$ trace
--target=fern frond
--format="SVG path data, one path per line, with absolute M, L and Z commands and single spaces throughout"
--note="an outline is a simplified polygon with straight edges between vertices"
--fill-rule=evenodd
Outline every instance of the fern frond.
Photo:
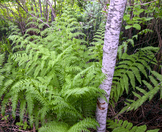
M 122 109 L 119 113 L 120 114 L 126 111 L 135 110 L 139 107 L 146 101 L 149 99 L 149 102 L 160 89 L 161 91 L 162 86 L 161 81 L 162 75 L 161 75 L 154 71 L 150 72 L 155 76 L 158 77 L 156 76 L 160 77 L 160 82 L 153 77 L 154 76 L 149 76 L 151 82 L 152 80 L 154 85 L 155 86 L 153 86 L 147 82 L 145 81 L 142 82 L 147 86 L 147 87 L 149 91 L 148 92 L 145 90 L 141 88 L 137 87 L 136 88 L 137 90 L 143 94 L 143 95 L 133 92 L 134 96 L 138 97 L 138 99 L 136 100 L 129 100 L 130 103 L 127 103 L 127 106 Z
M 147 127 L 146 125 L 138 126 L 132 126 L 134 125 L 126 120 L 126 121 L 119 120 L 119 122 L 116 118 L 115 121 L 111 120 L 107 120 L 109 127 L 107 127 L 112 129 L 112 132 L 157 132 L 159 131 L 159 129 L 149 130 L 146 131 Z
M 117 101 L 124 91 L 125 90 L 128 95 L 130 84 L 134 89 L 135 87 L 135 80 L 137 80 L 141 85 L 142 81 L 141 78 L 142 78 L 140 73 L 141 73 L 147 78 L 148 76 L 146 70 L 151 70 L 151 67 L 147 64 L 151 62 L 153 64 L 157 61 L 155 60 L 154 59 L 154 51 L 156 51 L 159 49 L 157 48 L 147 47 L 149 48 L 143 48 L 136 53 L 135 54 L 129 55 L 127 53 L 123 53 L 121 57 L 121 60 L 117 64 L 115 68 L 114 77 L 111 94 L 111 97 L 115 97 L 115 101 Z M 151 57 L 148 57 L 149 56 Z
M 69 129 L 67 132 L 75 132 L 80 131 L 89 132 L 91 131 L 86 128 L 91 128 L 96 129 L 96 126 L 98 126 L 98 124 L 94 119 L 90 118 L 86 118 L 82 120 L 75 124 L 71 127 Z
M 39 132 L 46 132 L 44 131 L 53 132 L 67 132 L 69 128 L 68 124 L 67 124 L 63 122 L 59 122 L 61 121 L 57 122 L 59 121 L 53 121 L 46 124 L 46 125 L 40 128 L 39 127 Z
M 13 94 L 11 99 L 12 101 L 12 115 L 15 119 L 16 115 L 16 111 L 18 99 L 18 93 L 14 93 L 14 96 Z
M 26 100 L 22 99 L 21 101 L 20 99 L 20 122 L 23 122 L 23 119 L 26 108 Z

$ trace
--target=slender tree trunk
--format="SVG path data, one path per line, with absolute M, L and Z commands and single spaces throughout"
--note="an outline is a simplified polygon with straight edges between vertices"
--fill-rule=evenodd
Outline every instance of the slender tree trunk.
M 52 6 L 52 5 L 49 0 L 47 0 L 47 2 L 49 5 L 51 9 L 51 20 L 54 21 L 55 17 L 56 17 L 55 12 Z
M 41 4 L 41 0 L 39 0 L 39 4 L 41 16 L 42 18 L 42 9 Z
M 100 126 L 97 128 L 97 132 L 105 132 L 106 130 L 106 121 L 108 106 L 111 88 L 116 61 L 117 52 L 119 40 L 120 31 L 123 17 L 127 0 L 111 0 L 110 3 L 106 25 L 105 36 L 103 50 L 103 56 L 102 67 L 103 65 L 102 71 L 106 76 L 106 78 L 100 86 L 100 88 L 105 90 L 107 94 L 106 96 L 107 102 L 103 99 L 99 98 L 98 100 L 96 112 L 96 118 Z
M 38 12 L 37 7 L 35 0 L 33 0 L 36 10 L 36 12 Z M 39 17 L 39 16 L 38 15 L 38 17 Z

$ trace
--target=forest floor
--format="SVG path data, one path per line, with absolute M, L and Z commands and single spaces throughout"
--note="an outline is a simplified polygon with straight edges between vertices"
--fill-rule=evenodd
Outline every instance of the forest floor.
M 125 120 L 126 120 L 129 122 L 133 123 L 133 125 L 137 125 L 138 126 L 142 125 L 146 125 L 149 130 L 152 129 L 160 129 L 160 131 L 158 132 L 162 132 L 162 98 L 161 100 L 154 98 L 149 102 L 144 103 L 141 107 L 140 106 L 137 110 L 128 112 L 123 114 L 118 117 L 118 119 Z M 15 119 L 12 118 L 11 105 L 7 105 L 6 112 L 5 110 L 5 114 L 3 117 L 1 113 L 0 116 L 0 132 L 37 132 L 37 131 L 34 126 L 32 129 L 29 126 L 27 116 L 26 119 L 24 121 L 28 122 L 23 124 L 18 123 L 20 122 L 19 115 L 19 111 L 17 108 L 16 115 L 17 115 Z M 110 108 L 109 110 L 108 117 L 109 118 L 113 117 L 116 113 L 114 112 L 117 111 L 119 107 L 122 107 L 124 100 L 124 99 L 122 96 L 119 103 L 115 105 L 119 106 L 115 108 L 115 110 Z M 90 129 L 91 132 L 95 132 L 95 130 Z M 107 132 L 112 132 L 109 130 L 107 130 Z

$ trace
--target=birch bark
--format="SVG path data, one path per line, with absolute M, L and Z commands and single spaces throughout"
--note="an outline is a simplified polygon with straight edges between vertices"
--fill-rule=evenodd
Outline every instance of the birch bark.
M 97 132 L 105 132 L 106 130 L 106 121 L 108 106 L 111 88 L 116 61 L 117 52 L 119 40 L 120 31 L 122 23 L 123 15 L 124 13 L 127 0 L 111 0 L 110 3 L 107 20 L 105 29 L 105 34 L 103 50 L 103 56 L 102 67 L 103 65 L 102 71 L 106 76 L 106 78 L 100 86 L 100 88 L 105 90 L 107 94 L 106 96 L 107 102 L 104 100 L 100 98 L 98 100 L 96 112 L 96 119 L 98 122 L 100 126 L 98 127 L 97 128 Z

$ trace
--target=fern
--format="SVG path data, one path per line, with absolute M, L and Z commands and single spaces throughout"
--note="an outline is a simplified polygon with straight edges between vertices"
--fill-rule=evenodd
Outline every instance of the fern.
M 46 125 L 40 128 L 39 131 L 40 132 L 48 131 L 49 132 L 78 132 L 80 131 L 89 132 L 91 131 L 86 128 L 93 128 L 95 129 L 98 124 L 94 119 L 88 118 L 84 118 L 86 119 L 82 120 L 70 127 L 68 124 L 61 122 L 54 121 L 46 124 Z
M 110 104 L 111 102 L 113 106 L 115 101 L 116 103 L 121 95 L 122 96 L 125 91 L 127 93 L 125 94 L 130 94 L 132 92 L 134 96 L 138 97 L 138 100 L 133 100 L 127 99 L 127 102 L 124 103 L 128 106 L 126 106 L 115 116 L 117 116 L 121 114 L 126 111 L 135 110 L 142 105 L 145 101 L 150 100 L 154 97 L 154 95 L 160 91 L 160 96 L 162 95 L 161 90 L 161 81 L 156 79 L 158 78 L 162 78 L 157 72 L 152 71 L 150 64 L 156 64 L 155 54 L 158 50 L 158 48 L 154 47 L 147 47 L 139 49 L 134 54 L 130 55 L 127 54 L 127 49 L 128 43 L 130 43 L 134 46 L 134 42 L 131 38 L 119 46 L 118 53 L 117 63 L 116 65 L 114 74 L 112 87 L 111 92 L 111 97 Z M 90 49 L 95 56 L 93 57 L 97 59 L 101 54 L 102 58 L 102 48 L 101 44 L 103 44 L 103 34 L 97 35 L 98 31 L 94 37 L 94 40 L 93 45 Z M 143 83 L 148 89 L 146 90 L 143 88 L 136 87 L 139 85 L 142 85 Z M 149 72 L 154 73 L 154 78 L 153 76 L 149 76 Z M 151 81 L 152 85 L 148 83 L 149 79 Z M 100 43 L 101 48 L 97 47 Z M 145 31 L 141 32 L 145 34 Z M 147 78 L 144 81 L 143 78 Z M 156 76 L 155 77 L 155 72 L 156 74 Z M 148 32 L 147 30 L 146 33 Z M 136 92 L 139 91 L 138 93 Z
M 111 120 L 107 120 L 109 127 L 108 128 L 112 129 L 112 132 L 157 132 L 159 131 L 159 129 L 149 130 L 146 131 L 147 127 L 146 125 L 138 126 L 133 126 L 133 124 L 128 122 L 127 120 L 125 121 L 115 119 L 115 121 Z
M 116 100 L 114 101 L 118 101 L 119 98 L 123 93 L 125 90 L 128 95 L 129 89 L 129 88 L 131 85 L 134 89 L 135 87 L 135 80 L 137 80 L 141 85 L 142 81 L 141 72 L 146 78 L 148 77 L 147 74 L 146 69 L 151 70 L 151 68 L 148 64 L 150 61 L 152 64 L 156 63 L 156 60 L 152 58 L 154 58 L 154 51 L 155 53 L 158 49 L 159 48 L 148 47 L 140 49 L 137 53 L 130 55 L 129 55 L 126 53 L 124 53 L 119 61 L 119 63 L 117 63 L 114 74 L 112 89 L 111 93 L 111 97 L 112 97 Z
M 128 99 L 130 100 L 126 99 L 129 101 L 125 104 L 128 105 L 124 107 L 119 113 L 120 114 L 126 111 L 135 110 L 139 107 L 145 102 L 149 99 L 149 101 L 153 98 L 156 93 L 160 92 L 160 98 L 162 98 L 162 75 L 161 75 L 154 71 L 152 71 L 150 72 L 154 75 L 153 76 L 149 76 L 150 82 L 151 80 L 152 85 L 146 81 L 144 80 L 142 81 L 146 86 L 148 90 L 149 91 L 147 91 L 142 88 L 136 87 L 136 88 L 139 92 L 141 93 L 135 93 L 137 92 L 133 92 L 134 96 L 135 96 L 139 99 L 135 100 L 132 100 Z M 139 94 L 142 93 L 143 94 L 141 97 L 141 94 Z
M 103 53 L 102 48 L 103 48 L 104 40 L 105 27 L 105 23 L 101 23 L 98 30 L 96 32 L 94 36 L 93 41 L 90 45 L 89 49 L 92 53 L 91 54 L 92 57 L 99 61 L 102 61 L 102 57 Z
M 96 122 L 92 119 L 86 117 L 94 118 L 94 114 L 96 107 L 96 102 L 98 97 L 103 95 L 104 91 L 98 88 L 104 77 L 101 70 L 101 66 L 99 62 L 87 63 L 91 58 L 90 53 L 87 49 L 85 44 L 85 40 L 81 39 L 84 35 L 80 26 L 75 17 L 71 16 L 70 10 L 65 10 L 61 17 L 56 19 L 56 21 L 52 24 L 50 28 L 43 30 L 42 27 L 35 18 L 29 19 L 28 28 L 23 36 L 19 32 L 18 28 L 13 26 L 14 33 L 13 31 L 8 39 L 12 40 L 13 54 L 10 54 L 8 61 L 0 70 L 0 80 L 2 83 L 0 86 L 0 97 L 4 96 L 1 109 L 4 115 L 5 107 L 11 97 L 12 107 L 12 113 L 14 118 L 16 115 L 16 107 L 20 105 L 20 121 L 22 122 L 26 113 L 29 117 L 29 122 L 31 126 L 36 125 L 37 129 L 40 121 L 42 125 L 52 122 L 60 124 L 58 126 L 67 125 L 68 129 L 80 131 L 83 129 L 83 131 L 90 127 L 94 128 L 96 126 Z M 30 34 L 31 31 L 35 31 L 33 35 Z M 50 131 L 52 126 L 50 126 L 49 131 Z M 58 131 L 63 129 L 58 128 Z M 43 130 L 44 128 L 39 129 Z

